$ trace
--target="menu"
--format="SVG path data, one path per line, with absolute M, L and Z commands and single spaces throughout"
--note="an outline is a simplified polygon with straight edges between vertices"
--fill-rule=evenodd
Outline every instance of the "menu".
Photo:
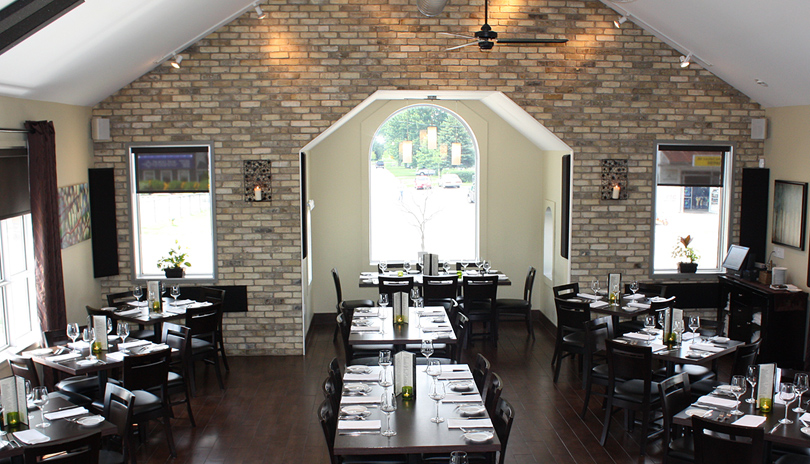
M 772 364 L 759 364 L 759 376 L 756 387 L 757 389 L 756 395 L 757 401 L 756 407 L 761 408 L 762 399 L 768 400 L 770 405 L 772 403 L 774 388 L 774 383 L 776 368 L 776 364 L 770 363 Z
M 18 376 L 12 376 L 6 378 L 0 379 L 0 397 L 1 397 L 3 420 L 4 424 L 9 424 L 9 414 L 13 414 L 17 416 L 20 423 L 29 424 L 26 393 L 25 388 L 25 379 Z
M 416 357 L 414 353 L 404 351 L 394 354 L 394 391 L 397 395 L 403 392 L 403 387 L 410 387 L 414 398 L 416 394 Z
M 100 343 L 101 349 L 103 351 L 108 351 L 107 324 L 107 317 L 103 315 L 93 315 L 93 328 L 95 335 L 95 341 Z

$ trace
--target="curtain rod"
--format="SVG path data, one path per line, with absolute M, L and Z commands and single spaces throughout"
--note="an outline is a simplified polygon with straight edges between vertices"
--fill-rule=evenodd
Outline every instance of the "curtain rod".
M 4 128 L 0 128 L 0 132 L 20 133 L 29 133 L 29 131 L 25 129 L 16 129 Z

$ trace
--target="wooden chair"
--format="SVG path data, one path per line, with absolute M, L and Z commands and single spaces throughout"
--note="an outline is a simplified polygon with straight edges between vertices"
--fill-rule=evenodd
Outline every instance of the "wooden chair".
M 328 369 L 329 375 L 332 379 L 338 391 L 342 391 L 343 387 L 343 375 L 340 368 L 339 362 L 337 356 L 329 362 Z
M 42 385 L 34 362 L 31 358 L 9 355 L 8 362 L 12 375 L 21 377 L 30 383 L 31 387 Z M 67 393 L 63 394 L 58 392 L 49 392 L 49 398 L 53 398 L 60 395 L 70 400 L 74 400 L 73 396 Z M 88 404 L 90 400 L 88 398 L 84 398 L 84 404 Z
M 584 322 L 584 329 L 585 339 L 583 359 L 583 387 L 585 395 L 581 416 L 584 420 L 587 413 L 590 397 L 592 393 L 593 385 L 600 385 L 606 388 L 608 384 L 609 373 L 606 359 L 605 340 L 614 339 L 613 320 L 612 316 L 605 316 Z
M 390 276 L 378 276 L 378 284 L 379 294 L 388 294 L 389 307 L 393 307 L 393 294 L 400 292 L 404 292 L 405 294 L 409 295 L 414 285 L 414 276 L 408 276 L 398 277 Z
M 532 338 L 535 339 L 533 324 L 531 313 L 532 307 L 531 303 L 533 286 L 536 273 L 536 268 L 530 266 L 526 278 L 524 285 L 523 299 L 497 299 L 496 304 L 499 320 L 513 319 L 518 318 L 524 320 L 528 331 Z
M 162 350 L 140 355 L 132 355 L 124 357 L 122 376 L 123 387 L 130 391 L 135 397 L 133 409 L 133 423 L 137 424 L 137 428 L 141 441 L 145 443 L 145 436 L 147 432 L 147 421 L 155 419 L 159 419 L 162 423 L 171 455 L 176 458 L 176 452 L 170 422 L 171 411 L 168 399 L 168 375 L 171 358 L 171 349 L 167 348 Z M 157 391 L 156 395 L 150 391 Z
M 321 404 L 318 411 L 318 417 L 323 431 L 329 454 L 331 464 L 341 464 L 345 463 L 360 464 L 408 464 L 407 456 L 385 456 L 369 455 L 345 457 L 334 455 L 334 443 L 337 430 L 337 414 L 331 400 L 327 398 Z
M 219 356 L 220 352 L 217 348 L 217 332 L 221 322 L 221 313 L 222 309 L 221 304 L 215 307 L 210 307 L 204 308 L 204 312 L 192 314 L 187 316 L 185 326 L 189 328 L 192 336 L 191 343 L 190 383 L 192 396 L 196 396 L 196 369 L 195 365 L 196 361 L 203 361 L 204 363 L 213 365 L 220 389 L 221 391 L 225 389 L 219 362 Z
M 358 307 L 372 307 L 376 304 L 371 300 L 366 299 L 346 300 L 343 299 L 342 290 L 339 274 L 336 268 L 332 268 L 331 271 L 335 287 L 337 299 L 336 309 L 338 314 L 340 313 L 342 308 L 353 310 Z M 333 342 L 337 340 L 339 329 L 336 325 L 333 337 Z
M 749 344 L 738 345 L 735 350 L 729 379 L 735 375 L 746 375 L 748 366 L 755 364 L 760 344 L 760 340 L 756 342 Z M 697 381 L 692 385 L 691 389 L 694 399 L 710 393 L 718 386 L 724 383 L 714 378 L 710 378 Z
M 212 307 L 218 308 L 218 322 L 217 329 L 215 333 L 215 348 L 218 352 L 218 355 L 221 359 L 226 372 L 230 371 L 224 346 L 223 318 L 224 316 L 224 305 L 226 290 L 210 287 L 199 287 L 199 301 L 212 303 Z M 205 337 L 196 337 L 200 339 Z
M 664 435 L 663 440 L 664 450 L 662 464 L 678 463 L 678 464 L 694 462 L 694 442 L 691 434 L 684 433 L 681 427 L 673 424 L 673 418 L 679 412 L 687 408 L 692 402 L 692 395 L 690 391 L 689 376 L 685 373 L 680 373 L 667 379 L 658 384 L 662 410 Z
M 514 407 L 503 398 L 499 398 L 495 407 L 494 413 L 492 415 L 492 422 L 501 444 L 501 448 L 499 454 L 498 464 L 504 464 L 506 451 L 509 438 L 515 415 Z
M 422 290 L 422 295 L 425 306 L 443 306 L 448 312 L 452 308 L 458 305 L 456 298 L 458 294 L 458 274 L 447 274 L 449 275 L 431 276 L 423 275 Z
M 583 302 L 560 298 L 555 298 L 555 302 L 557 318 L 557 330 L 554 353 L 552 359 L 552 366 L 555 370 L 554 383 L 558 380 L 562 360 L 566 357 L 575 355 L 580 356 L 585 355 L 584 323 L 590 320 L 590 305 L 587 301 Z
M 126 463 L 128 459 L 131 464 L 136 464 L 136 455 L 134 446 L 132 442 L 133 406 L 135 398 L 133 394 L 124 388 L 108 381 L 105 390 L 102 413 L 106 420 L 114 424 L 117 429 L 116 437 L 121 441 L 120 445 L 121 449 L 120 453 L 105 446 L 100 453 L 100 464 Z
M 495 303 L 497 298 L 498 280 L 498 275 L 485 275 L 483 276 L 464 276 L 462 283 L 463 302 L 462 311 L 469 319 L 471 326 L 471 331 L 469 335 L 469 339 L 479 336 L 490 339 L 497 347 L 498 335 L 498 309 Z M 484 331 L 480 333 L 473 333 L 472 328 L 476 322 L 481 322 L 484 326 Z
M 484 393 L 485 385 L 489 378 L 491 370 L 491 363 L 480 353 L 478 353 L 474 364 L 471 369 L 471 374 L 472 372 L 474 382 L 476 385 L 479 392 Z
M 185 403 L 190 422 L 193 428 L 197 426 L 192 411 L 190 399 L 190 390 L 191 364 L 192 338 L 188 327 L 170 323 L 163 323 L 161 342 L 178 351 L 172 355 L 167 381 L 168 400 L 171 407 Z M 183 395 L 180 399 L 175 400 L 171 398 Z
M 43 463 L 66 464 L 99 464 L 99 453 L 101 446 L 101 431 L 73 440 L 65 442 L 50 443 L 39 445 L 22 447 L 25 464 Z
M 121 292 L 109 294 L 107 296 L 108 307 L 122 307 L 126 306 L 128 302 L 137 301 L 131 290 L 126 292 Z M 130 337 L 138 339 L 151 340 L 155 340 L 155 334 L 154 330 L 146 328 L 143 324 L 139 324 L 137 329 L 130 331 Z
M 484 390 L 481 392 L 485 407 L 490 415 L 494 415 L 495 409 L 502 393 L 503 389 L 503 382 L 500 376 L 495 372 L 491 372 L 485 386 Z
M 695 452 L 695 464 L 714 464 L 725 462 L 739 464 L 764 464 L 765 458 L 764 427 L 751 427 L 737 426 L 705 419 L 693 415 L 692 420 L 692 428 L 694 436 Z
M 580 294 L 579 285 L 578 281 L 573 283 L 565 284 L 553 287 L 553 294 L 555 299 L 558 298 L 566 299 L 576 297 L 579 292 Z

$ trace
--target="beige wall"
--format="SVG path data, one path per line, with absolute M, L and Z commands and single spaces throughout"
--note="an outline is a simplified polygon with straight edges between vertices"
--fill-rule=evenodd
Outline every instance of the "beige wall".
M 25 120 L 53 120 L 56 133 L 57 183 L 59 187 L 88 182 L 88 168 L 93 167 L 93 152 L 90 131 L 91 108 L 28 100 L 0 97 L 0 127 L 11 128 L 22 128 Z M 83 321 L 86 316 L 85 305 L 99 305 L 101 289 L 99 282 L 93 278 L 91 241 L 88 240 L 62 250 L 62 255 L 67 317 L 69 321 Z M 0 134 L 0 145 L 5 146 L 21 146 L 25 144 L 24 136 L 13 134 Z
M 765 153 L 767 157 L 767 166 L 770 170 L 769 208 L 768 222 L 768 253 L 775 247 L 770 241 L 772 224 L 773 187 L 774 179 L 810 183 L 810 106 L 798 106 L 766 109 L 766 114 L 769 121 L 769 135 L 765 143 Z M 805 235 L 805 251 L 783 246 L 785 259 L 774 258 L 774 265 L 788 268 L 787 282 L 807 290 L 808 254 L 810 243 Z

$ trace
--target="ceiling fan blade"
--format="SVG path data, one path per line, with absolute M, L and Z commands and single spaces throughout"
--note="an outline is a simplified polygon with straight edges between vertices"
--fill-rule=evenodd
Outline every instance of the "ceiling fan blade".
M 441 35 L 445 35 L 455 37 L 470 39 L 475 40 L 476 38 L 472 36 L 466 35 L 457 34 L 453 33 L 440 32 L 437 34 Z
M 535 39 L 527 38 L 523 39 L 519 38 L 500 38 L 496 39 L 498 43 L 509 44 L 559 44 L 566 43 L 569 39 Z
M 447 51 L 455 50 L 458 49 L 472 45 L 474 45 L 480 43 L 476 40 L 477 41 L 466 43 L 466 44 L 444 49 Z

